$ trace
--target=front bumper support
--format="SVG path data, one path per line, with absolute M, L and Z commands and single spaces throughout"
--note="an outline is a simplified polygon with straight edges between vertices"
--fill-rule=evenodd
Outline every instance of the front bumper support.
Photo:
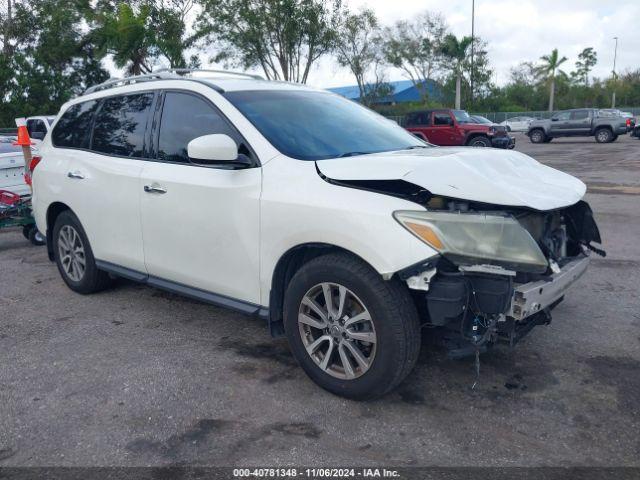
M 510 310 L 507 314 L 508 317 L 513 317 L 516 321 L 520 321 L 543 310 L 551 305 L 567 293 L 566 292 L 585 272 L 590 260 L 586 255 L 582 257 L 565 264 L 559 272 L 551 275 L 548 279 L 532 282 L 525 284 L 516 285 L 514 289 L 514 294 Z

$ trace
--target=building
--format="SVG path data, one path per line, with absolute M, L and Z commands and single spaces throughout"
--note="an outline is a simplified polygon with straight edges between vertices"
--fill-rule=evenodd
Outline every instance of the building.
M 378 104 L 394 104 L 406 102 L 417 102 L 421 100 L 421 94 L 411 80 L 401 80 L 403 81 L 386 82 L 392 92 L 390 95 L 375 100 L 371 103 Z M 326 89 L 332 92 L 343 96 L 351 100 L 360 101 L 360 94 L 358 85 L 333 88 Z M 441 98 L 441 91 L 439 85 L 435 82 L 430 80 L 426 82 L 428 98 L 432 100 Z

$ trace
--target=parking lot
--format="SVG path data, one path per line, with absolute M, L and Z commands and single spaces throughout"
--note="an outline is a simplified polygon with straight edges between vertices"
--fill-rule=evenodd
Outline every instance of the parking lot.
M 113 289 L 93 296 L 76 295 L 65 286 L 43 248 L 31 246 L 17 230 L 0 232 L 0 466 L 49 465 L 292 465 L 585 466 L 640 466 L 640 240 L 640 141 L 625 136 L 611 144 L 596 144 L 593 138 L 561 139 L 535 146 L 519 133 L 516 148 L 547 164 L 576 175 L 589 185 L 587 199 L 592 205 L 603 236 L 607 258 L 594 257 L 589 271 L 555 312 L 551 326 L 537 328 L 512 352 L 502 348 L 483 356 L 480 382 L 474 390 L 473 359 L 448 360 L 441 351 L 424 345 L 417 368 L 397 391 L 378 401 L 359 403 L 332 396 L 314 385 L 297 366 L 284 339 L 272 340 L 262 321 L 125 281 Z

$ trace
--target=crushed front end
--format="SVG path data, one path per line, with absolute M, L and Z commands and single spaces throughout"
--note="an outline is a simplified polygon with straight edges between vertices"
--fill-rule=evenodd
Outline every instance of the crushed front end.
M 432 327 L 453 358 L 477 354 L 501 341 L 513 346 L 535 326 L 550 324 L 552 310 L 562 301 L 566 292 L 586 272 L 590 253 L 606 254 L 591 243 L 602 243 L 590 206 L 583 200 L 569 207 L 546 212 L 508 207 L 504 207 L 433 197 L 427 206 L 427 213 L 397 212 L 396 218 L 407 229 L 441 253 L 437 256 L 399 272 L 399 277 L 406 282 L 411 291 L 425 326 Z

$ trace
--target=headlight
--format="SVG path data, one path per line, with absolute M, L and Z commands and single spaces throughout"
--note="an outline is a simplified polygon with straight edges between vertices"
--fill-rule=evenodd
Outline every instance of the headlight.
M 492 264 L 519 271 L 544 272 L 549 264 L 533 238 L 513 217 L 499 214 L 435 212 L 427 211 L 398 211 L 394 213 L 394 218 L 410 232 L 456 264 L 468 265 L 473 264 Z

